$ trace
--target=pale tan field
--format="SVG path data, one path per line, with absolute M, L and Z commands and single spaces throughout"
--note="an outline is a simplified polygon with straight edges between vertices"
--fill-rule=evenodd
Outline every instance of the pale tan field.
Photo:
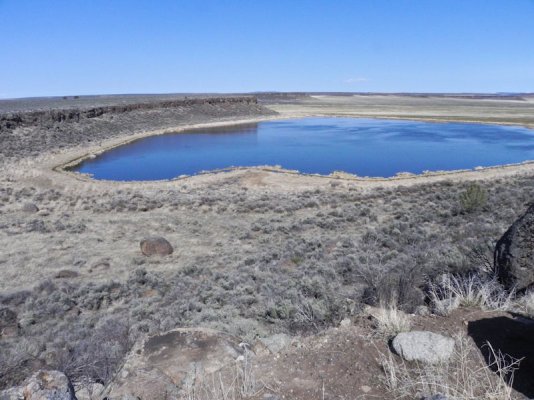
M 345 96 L 319 95 L 301 99 L 297 102 L 271 105 L 271 108 L 283 114 L 314 115 L 358 117 L 390 118 L 432 121 L 456 121 L 519 125 L 534 127 L 534 97 L 526 97 L 522 100 L 471 99 L 459 98 L 431 97 L 413 97 L 389 95 L 379 95 L 365 96 L 361 95 Z

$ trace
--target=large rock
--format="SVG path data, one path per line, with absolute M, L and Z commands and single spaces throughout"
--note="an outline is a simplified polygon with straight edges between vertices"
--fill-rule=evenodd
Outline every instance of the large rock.
M 208 378 L 213 374 L 228 366 L 234 370 L 236 362 L 242 360 L 246 350 L 239 339 L 210 329 L 191 329 L 181 328 L 150 337 L 137 343 L 127 359 L 118 378 L 113 384 L 110 395 L 113 399 L 128 395 L 145 399 L 174 398 L 181 398 L 186 390 L 204 377 Z
M 272 354 L 276 354 L 286 347 L 290 345 L 292 341 L 291 337 L 285 334 L 276 334 L 269 337 L 260 339 L 260 340 Z
M 425 331 L 413 331 L 400 333 L 393 339 L 392 346 L 396 353 L 408 361 L 417 361 L 429 364 L 441 362 L 448 360 L 452 354 L 455 344 L 454 339 L 436 333 Z
M 506 288 L 510 289 L 515 287 L 518 291 L 526 289 L 534 284 L 534 204 L 528 208 L 528 209 L 506 232 L 497 243 L 494 254 L 494 263 L 499 279 Z
M 39 208 L 33 203 L 25 203 L 22 207 L 22 211 L 29 213 L 35 213 L 39 211 Z
M 142 240 L 140 243 L 141 250 L 144 255 L 149 256 L 156 255 L 163 256 L 168 255 L 173 253 L 173 247 L 165 238 L 157 236 L 151 236 L 153 237 L 148 237 Z
M 77 400 L 75 394 L 73 386 L 66 375 L 58 371 L 47 371 L 41 370 L 36 373 L 26 380 L 21 386 L 13 388 L 0 392 L 0 400 L 18 400 L 22 399 L 27 400 Z

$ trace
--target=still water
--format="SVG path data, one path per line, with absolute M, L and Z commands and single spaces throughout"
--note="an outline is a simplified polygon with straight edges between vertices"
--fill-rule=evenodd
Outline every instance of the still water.
M 261 122 L 257 124 L 194 130 L 185 132 L 148 137 L 110 150 L 75 167 L 75 171 L 92 174 L 95 179 L 127 181 L 170 179 L 185 174 L 189 175 L 204 171 L 239 166 L 277 165 L 307 173 L 329 174 L 334 171 L 345 171 L 361 176 L 390 177 L 399 172 L 421 173 L 426 170 L 470 169 L 479 166 L 490 166 L 534 159 L 534 131 L 521 127 L 458 123 L 433 123 L 414 121 L 399 121 L 374 119 L 334 118 L 304 118 L 298 119 Z

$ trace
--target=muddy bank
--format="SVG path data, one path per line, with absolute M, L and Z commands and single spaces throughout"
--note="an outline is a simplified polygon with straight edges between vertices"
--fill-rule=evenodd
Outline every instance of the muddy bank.
M 78 145 L 93 145 L 100 141 L 120 136 L 129 136 L 143 131 L 175 127 L 186 124 L 193 124 L 239 118 L 274 115 L 276 113 L 258 104 L 256 98 L 251 96 L 235 96 L 231 97 L 215 97 L 171 99 L 125 104 L 111 104 L 92 107 L 70 108 L 56 108 L 0 113 L 0 154 L 4 160 L 11 159 L 19 159 Z

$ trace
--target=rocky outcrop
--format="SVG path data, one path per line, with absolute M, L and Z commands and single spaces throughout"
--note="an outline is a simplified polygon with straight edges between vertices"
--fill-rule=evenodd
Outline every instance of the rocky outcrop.
M 22 399 L 27 400 L 77 400 L 72 384 L 66 375 L 58 371 L 47 371 L 41 370 L 36 373 L 26 380 L 21 386 L 13 388 L 0 392 L 0 400 L 18 400 Z
M 156 102 L 148 102 L 129 104 L 123 104 L 94 107 L 90 107 L 79 109 L 60 109 L 44 110 L 21 112 L 10 112 L 0 115 L 0 131 L 13 129 L 24 126 L 43 125 L 60 122 L 80 122 L 81 120 L 99 117 L 105 114 L 121 114 L 133 111 L 144 110 L 168 109 L 201 105 L 248 104 L 257 104 L 257 98 L 250 96 L 234 96 L 230 97 L 219 97 L 199 98 L 172 100 Z
M 494 263 L 499 279 L 504 286 L 509 289 L 514 288 L 521 291 L 526 289 L 534 284 L 534 205 L 531 205 L 525 213 L 517 220 L 513 224 L 505 233 L 497 243 L 494 255 Z
M 396 353 L 408 361 L 416 361 L 431 364 L 445 361 L 449 359 L 452 354 L 455 344 L 454 339 L 436 333 L 425 331 L 413 331 L 400 333 L 393 339 L 392 346 Z
M 213 330 L 199 328 L 197 329 L 178 329 L 150 337 L 137 344 L 130 354 L 118 378 L 113 384 L 110 395 L 113 399 L 125 396 L 134 396 L 142 399 L 171 398 L 178 397 L 189 387 L 196 384 L 198 380 L 209 376 L 227 366 L 232 366 L 241 360 L 246 351 L 244 346 L 239 339 Z
M 146 256 L 151 256 L 155 255 L 162 256 L 168 255 L 173 253 L 173 248 L 171 244 L 164 238 L 159 236 L 152 236 L 144 239 L 140 242 L 140 246 L 142 253 Z
M 74 104 L 71 108 L 52 108 L 60 106 L 52 100 L 46 109 L 47 102 L 43 100 L 40 104 L 41 108 L 35 109 L 22 107 L 13 111 L 0 112 L 0 162 L 12 158 L 32 157 L 47 151 L 82 145 L 91 146 L 109 138 L 125 137 L 142 132 L 178 128 L 185 125 L 208 123 L 228 119 L 246 119 L 277 114 L 257 103 L 257 99 L 252 96 L 222 96 L 168 99 L 164 100 L 150 100 L 145 96 L 119 97 L 104 103 L 96 98 L 92 104 L 89 100 Z

